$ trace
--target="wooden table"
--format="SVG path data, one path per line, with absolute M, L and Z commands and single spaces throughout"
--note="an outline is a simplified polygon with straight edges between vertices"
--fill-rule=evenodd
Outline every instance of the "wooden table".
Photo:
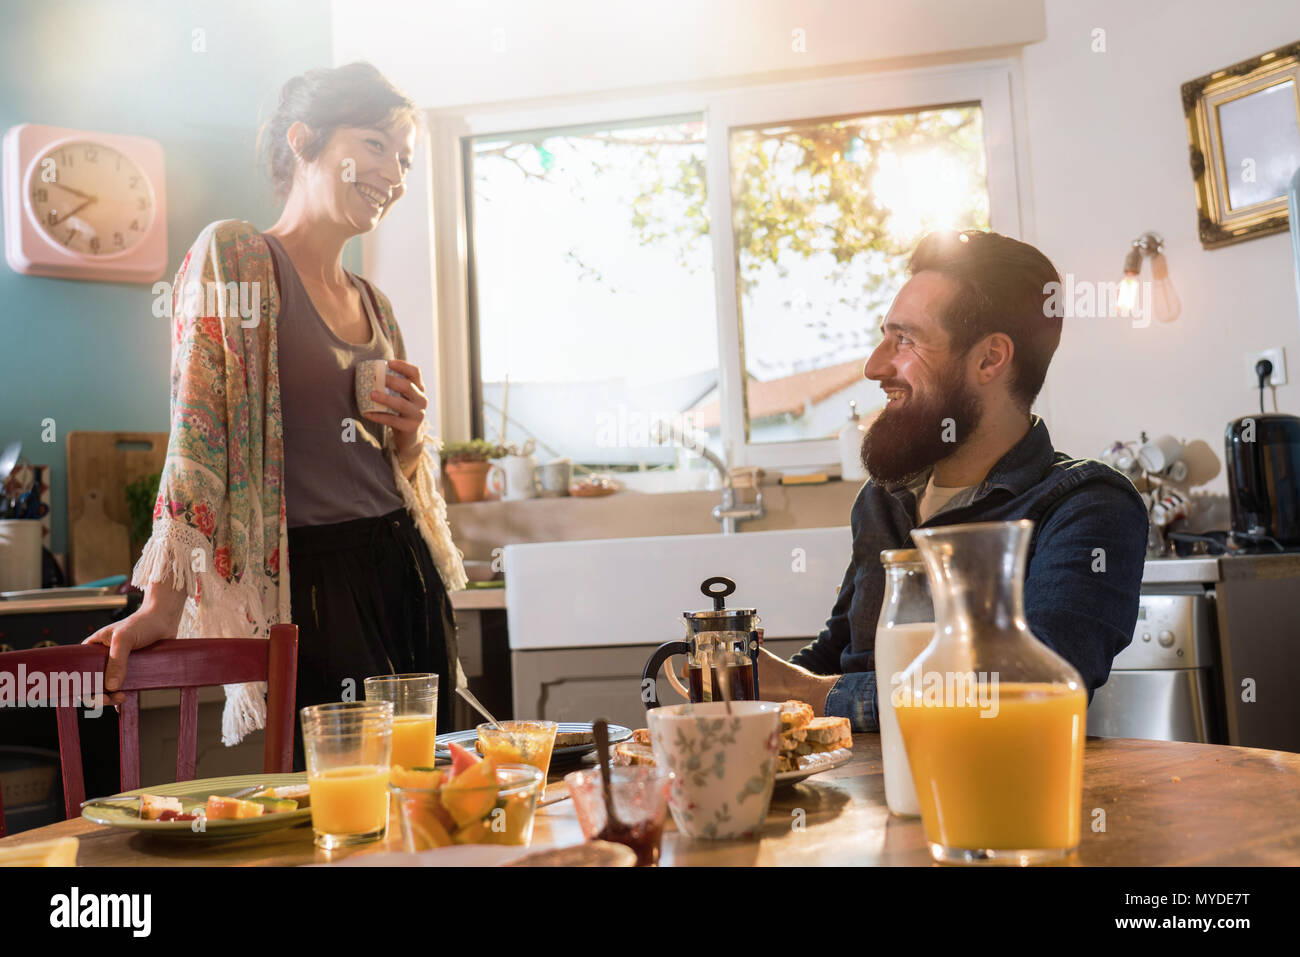
M 1086 748 L 1081 846 L 1072 863 L 1087 865 L 1300 865 L 1300 754 L 1233 747 L 1126 739 L 1088 738 Z M 930 865 L 920 820 L 893 818 L 885 806 L 878 735 L 855 735 L 853 761 L 802 783 L 777 790 L 760 841 L 714 843 L 685 839 L 669 824 L 662 847 L 662 865 Z M 387 842 L 331 854 L 314 848 L 310 827 L 286 829 L 257 838 L 225 842 L 167 842 L 103 827 L 78 818 L 0 839 L 1 847 L 71 835 L 81 838 L 78 863 L 97 866 L 288 865 L 327 863 L 352 855 L 399 849 Z M 564 800 L 538 809 L 533 846 L 573 844 L 583 840 L 571 801 Z

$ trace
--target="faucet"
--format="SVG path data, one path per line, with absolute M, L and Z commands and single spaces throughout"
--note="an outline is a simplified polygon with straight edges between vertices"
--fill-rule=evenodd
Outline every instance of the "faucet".
M 722 482 L 722 503 L 713 508 L 711 513 L 714 520 L 720 522 L 722 534 L 734 534 L 737 530 L 737 522 L 760 518 L 766 514 L 761 490 L 756 490 L 756 497 L 753 503 L 737 505 L 737 498 L 729 470 L 724 462 L 700 440 L 671 424 L 659 422 L 655 430 L 656 439 L 661 445 L 666 439 L 700 455 L 716 469 Z

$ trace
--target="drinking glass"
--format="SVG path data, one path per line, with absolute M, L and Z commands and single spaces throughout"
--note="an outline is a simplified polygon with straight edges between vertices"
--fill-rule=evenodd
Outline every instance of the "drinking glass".
M 366 701 L 391 701 L 394 710 L 391 765 L 408 768 L 421 767 L 433 768 L 435 764 L 437 705 L 438 701 L 438 675 L 433 673 L 412 673 L 367 677 L 363 682 Z
M 543 790 L 559 725 L 553 721 L 531 720 L 500 721 L 499 727 L 486 723 L 477 726 L 479 749 L 483 756 L 492 758 L 498 765 L 511 763 L 531 765 L 542 772 Z
M 511 764 L 495 767 L 495 779 L 468 786 L 446 781 L 438 772 L 433 787 L 418 787 L 390 784 L 389 790 L 398 809 L 404 851 L 415 852 L 459 844 L 527 845 L 531 840 L 535 813 L 543 779 L 543 773 L 531 765 Z
M 610 767 L 611 796 L 617 822 L 615 827 L 609 827 L 599 768 L 586 769 L 569 773 L 565 778 L 585 840 L 604 840 L 626 845 L 637 852 L 637 866 L 652 866 L 658 862 L 663 830 L 667 815 L 669 791 L 674 773 L 664 768 L 649 766 Z
M 392 747 L 393 703 L 386 702 L 340 702 L 311 706 L 300 710 L 316 846 L 330 849 L 377 840 L 385 836 L 388 819 L 387 787 Z

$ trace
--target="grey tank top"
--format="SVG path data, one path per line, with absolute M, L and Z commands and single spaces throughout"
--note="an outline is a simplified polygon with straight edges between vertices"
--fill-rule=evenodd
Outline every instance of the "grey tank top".
M 286 252 L 277 239 L 263 233 L 275 263 L 280 300 L 277 322 L 278 373 L 281 393 L 285 471 L 286 520 L 288 527 L 325 525 L 386 514 L 404 506 L 390 465 L 382 449 L 382 426 L 361 416 L 354 393 L 354 364 L 360 360 L 395 358 L 392 346 L 382 332 L 366 286 L 355 276 L 372 333 L 366 344 L 351 344 L 341 339 L 327 325 L 314 306 Z M 345 418 L 355 423 L 350 429 Z

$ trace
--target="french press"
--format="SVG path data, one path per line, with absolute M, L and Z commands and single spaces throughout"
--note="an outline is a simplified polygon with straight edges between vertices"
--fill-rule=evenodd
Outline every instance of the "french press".
M 761 620 L 754 608 L 725 608 L 725 599 L 737 589 L 734 581 L 720 576 L 708 579 L 701 584 L 701 592 L 714 601 L 711 609 L 683 612 L 687 632 L 685 640 L 670 641 L 658 647 L 647 662 L 642 677 L 642 700 L 647 709 L 658 707 L 657 680 L 660 667 L 674 655 L 685 655 L 687 659 L 689 688 L 683 686 L 671 667 L 665 671 L 672 688 L 694 704 L 721 698 L 716 692 L 719 680 L 725 680 L 731 700 L 759 700 L 757 656 L 761 639 L 756 627 Z

